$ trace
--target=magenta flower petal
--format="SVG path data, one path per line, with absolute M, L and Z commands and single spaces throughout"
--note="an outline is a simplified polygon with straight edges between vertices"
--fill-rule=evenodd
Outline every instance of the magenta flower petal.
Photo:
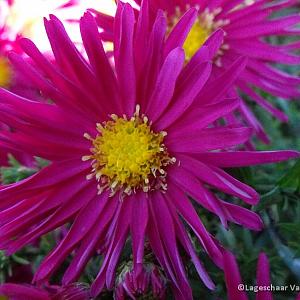
M 69 231 L 65 237 L 58 246 L 44 261 L 40 268 L 35 275 L 35 280 L 38 281 L 49 277 L 49 273 L 54 271 L 62 262 L 66 257 L 72 251 L 76 245 L 87 232 L 95 225 L 100 212 L 102 211 L 108 199 L 107 194 L 103 194 L 101 198 L 95 197 L 84 207 L 82 209 L 75 219 L 73 224 Z M 86 227 L 82 228 L 82 223 L 85 222 L 85 226 Z M 99 199 L 101 204 L 99 206 Z
M 191 241 L 187 234 L 183 225 L 176 217 L 176 212 L 175 207 L 172 207 L 172 212 L 174 219 L 176 222 L 175 227 L 176 225 L 176 231 L 178 231 L 178 236 L 186 252 L 190 255 L 191 259 L 194 264 L 199 276 L 202 280 L 203 282 L 209 289 L 214 290 L 215 286 L 213 282 L 206 271 L 198 257 L 194 249 Z
M 173 96 L 177 80 L 183 66 L 185 57 L 183 50 L 180 48 L 176 48 L 170 52 L 166 58 L 166 59 L 158 76 L 154 91 L 146 109 L 147 116 L 148 115 L 154 123 L 160 116 L 168 106 Z
M 89 9 L 89 11 L 97 14 L 95 19 L 96 19 L 99 24 L 100 22 L 105 30 L 104 32 L 101 32 L 101 36 L 102 40 L 107 41 L 112 41 L 114 38 L 113 30 L 114 24 L 114 17 L 104 14 L 93 9 Z
M 24 285 L 7 283 L 0 286 L 0 295 L 3 295 L 5 297 L 9 297 L 9 299 L 20 300 L 55 300 L 71 299 L 74 300 L 86 300 L 90 299 L 89 292 L 85 286 L 81 284 L 74 284 L 67 286 L 50 286 L 48 285 L 42 288 L 29 285 Z
M 206 45 L 209 49 L 211 54 L 211 59 L 215 58 L 214 57 L 217 53 L 221 46 L 224 41 L 224 32 L 222 29 L 218 29 L 210 35 L 207 39 L 204 44 L 205 47 Z M 194 59 L 195 55 L 191 58 L 191 62 Z
M 204 226 L 198 217 L 196 212 L 192 206 L 192 204 L 187 200 L 186 196 L 181 189 L 176 188 L 177 193 L 177 197 L 172 197 L 172 201 L 174 201 L 179 212 L 183 217 L 195 233 L 204 248 L 208 253 L 216 264 L 221 267 L 223 263 L 220 250 L 218 246 L 212 238 L 207 232 Z M 185 187 L 181 187 L 186 191 L 192 196 L 194 195 Z M 178 198 L 180 195 L 180 199 L 176 199 Z
M 224 267 L 225 279 L 227 290 L 229 300 L 247 300 L 247 297 L 245 292 L 241 291 L 239 291 L 238 286 L 243 283 L 242 282 L 237 263 L 232 253 L 225 251 L 224 256 Z
M 263 163 L 275 163 L 287 159 L 294 157 L 296 158 L 299 157 L 299 152 L 286 150 L 287 151 L 279 151 L 281 152 L 273 151 L 266 151 L 262 152 L 256 151 L 245 151 L 223 152 L 214 152 L 197 154 L 196 157 L 204 161 L 204 159 L 207 163 L 215 165 L 222 168 L 226 168 L 234 166 L 235 167 L 241 167 L 255 165 Z M 229 160 L 231 161 L 229 164 Z
M 169 138 L 178 136 L 183 135 L 187 132 L 192 128 L 195 130 L 200 130 L 206 128 L 210 124 L 214 123 L 217 120 L 232 112 L 239 107 L 240 103 L 240 99 L 226 99 L 217 103 L 207 106 L 204 108 L 199 107 L 190 111 L 188 119 L 182 116 L 178 121 L 171 125 L 174 130 L 173 132 L 169 134 Z
M 132 240 L 133 260 L 135 266 L 134 268 L 138 275 L 140 270 L 137 268 L 141 268 L 143 263 L 145 237 L 146 229 L 148 222 L 148 218 L 149 213 L 148 202 L 146 198 L 138 194 L 135 201 L 137 202 L 135 207 L 132 207 L 132 211 L 131 216 L 132 220 L 131 225 Z
M 106 234 L 106 231 L 113 217 L 114 217 L 118 207 L 118 201 L 117 197 L 112 198 L 114 199 L 110 199 L 105 208 L 98 217 L 97 226 L 91 229 L 87 235 L 83 238 L 82 242 L 65 274 L 62 280 L 63 284 L 68 284 L 72 282 L 79 277 L 83 269 L 95 251 L 96 246 L 102 242 L 103 242 Z
M 278 109 L 273 106 L 272 104 L 267 101 L 262 97 L 256 93 L 248 87 L 244 85 L 240 85 L 244 91 L 245 91 L 252 97 L 254 101 L 271 114 L 283 122 L 287 122 L 288 120 L 288 116 L 284 113 Z
M 157 123 L 159 128 L 166 128 L 178 118 L 191 106 L 202 87 L 204 86 L 209 77 L 211 73 L 211 64 L 208 62 L 202 64 L 198 64 L 185 80 L 182 80 L 180 85 L 178 85 L 178 89 L 175 91 L 176 95 L 173 99 L 173 109 L 171 108 L 165 113 Z
M 270 286 L 271 284 L 270 273 L 269 268 L 270 270 L 268 259 L 265 253 L 260 253 L 258 261 L 257 276 L 257 285 L 262 286 Z M 271 300 L 273 299 L 271 291 L 258 291 L 256 298 L 256 300 Z
M 252 129 L 250 128 L 241 127 L 237 128 L 226 127 L 222 128 L 207 128 L 187 134 L 182 133 L 182 135 L 179 134 L 176 136 L 168 139 L 167 144 L 170 147 L 172 147 L 173 151 L 178 152 L 198 153 L 210 150 L 225 149 L 248 141 L 252 134 Z M 195 141 L 196 135 L 199 139 L 199 143 Z M 193 141 L 195 142 L 192 144 Z
M 145 55 L 143 55 L 147 52 L 148 48 L 148 45 L 147 34 L 150 29 L 150 24 L 149 16 L 148 3 L 149 2 L 145 1 L 142 4 L 142 8 L 137 20 L 136 31 L 136 35 L 134 44 L 135 52 L 135 59 L 137 64 L 136 66 L 138 76 L 142 71 L 143 73 L 143 67 L 145 60 Z M 159 18 L 159 15 L 156 17 Z M 164 27 L 163 25 L 162 28 Z
M 228 221 L 241 225 L 252 230 L 259 231 L 263 229 L 264 225 L 262 220 L 260 216 L 252 211 L 236 205 L 222 201 L 222 203 L 225 207 L 226 212 L 227 210 L 227 215 Z
M 160 193 L 158 193 L 153 195 L 150 204 L 151 213 L 155 216 L 156 225 L 158 230 L 165 250 L 168 256 L 171 267 L 173 269 L 179 289 L 186 299 L 192 299 L 192 292 L 188 282 L 182 261 L 181 262 L 179 251 L 177 247 L 175 229 L 171 215 L 164 198 Z M 167 250 L 172 248 L 172 251 Z
M 220 76 L 215 79 L 212 80 L 201 92 L 198 97 L 200 98 L 207 99 L 211 99 L 211 101 L 216 101 L 222 97 L 232 86 L 232 85 L 237 79 L 240 75 L 241 73 L 244 69 L 247 63 L 247 58 L 243 57 L 240 57 Z M 219 86 L 219 88 L 215 87 Z M 222 87 L 220 90 L 220 86 Z
M 139 70 L 140 79 L 143 73 L 147 80 L 139 80 L 139 88 L 140 98 L 139 100 L 141 105 L 147 105 L 148 102 L 145 100 L 152 96 L 151 95 L 156 83 L 159 70 L 158 66 L 163 56 L 162 52 L 163 50 L 165 37 L 167 28 L 166 21 L 164 17 L 162 12 L 159 12 L 153 25 L 149 39 L 149 43 L 148 48 L 143 55 L 144 60 L 142 64 L 136 68 L 143 68 Z
M 100 39 L 95 37 L 99 36 L 98 29 L 94 18 L 90 14 L 86 13 L 81 19 L 80 28 L 84 46 L 85 48 L 92 68 L 95 73 L 97 82 L 102 82 L 101 91 L 105 97 L 110 99 L 110 109 L 114 109 L 116 113 L 121 113 L 121 106 L 118 100 L 118 91 L 116 78 L 114 73 L 110 66 L 110 64 L 104 50 L 103 45 Z M 107 101 L 103 101 L 103 105 L 105 105 Z
M 125 242 L 129 229 L 129 221 L 130 221 L 127 217 L 130 213 L 132 201 L 121 203 L 119 213 L 112 225 L 113 234 L 105 256 L 100 270 L 96 278 L 91 287 L 91 292 L 92 296 L 98 295 L 105 285 L 106 287 L 112 288 L 114 276 L 115 276 L 115 270 L 117 263 Z
M 201 162 L 187 156 L 182 155 L 178 155 L 183 167 L 186 171 L 191 170 L 191 173 L 203 182 L 204 182 L 216 187 L 221 190 L 232 195 L 239 197 L 246 202 L 251 204 L 255 204 L 258 200 L 258 195 L 253 189 L 248 186 L 243 184 L 226 173 L 220 169 L 213 166 L 206 165 Z
M 16 284 L 12 284 L 8 283 L 7 284 L 1 285 L 0 288 L 0 295 L 4 295 L 10 297 L 12 297 L 12 299 L 22 299 L 45 300 L 49 300 L 51 299 L 49 295 L 46 291 L 41 290 L 37 288 L 24 286 Z
M 176 25 L 168 37 L 167 41 L 166 42 L 165 51 L 164 53 L 166 57 L 172 49 L 179 47 L 182 47 L 185 40 L 197 16 L 197 12 L 196 9 L 191 9 L 187 11 Z
M 183 270 L 182 262 L 178 258 L 178 251 L 174 237 L 174 230 L 173 223 L 170 223 L 171 227 L 167 226 L 163 231 L 163 227 L 159 220 L 156 216 L 157 211 L 154 211 L 154 207 L 150 201 L 150 219 L 153 225 L 149 229 L 149 238 L 150 244 L 161 265 L 162 265 L 165 271 L 171 279 L 174 291 L 174 295 L 176 299 L 182 299 L 179 297 L 185 297 L 188 299 L 192 299 L 192 293 L 191 289 L 188 284 L 187 279 L 184 274 Z M 173 248 L 175 253 L 171 253 L 167 248 L 171 244 L 176 248 Z M 154 196 L 152 200 L 156 197 Z
M 119 85 L 123 107 L 124 111 L 129 115 L 133 114 L 135 108 L 136 102 L 136 76 L 134 67 L 133 46 L 134 20 L 134 13 L 132 8 L 129 4 L 125 4 L 121 12 L 120 20 L 120 24 L 121 30 L 120 40 L 116 41 L 119 46 L 118 53 L 117 51 L 115 57 L 116 71 L 117 75 L 120 85 Z
M 246 294 L 243 289 L 245 286 L 242 282 L 238 266 L 235 258 L 233 254 L 228 251 L 224 251 L 225 273 L 225 280 L 227 288 L 228 299 L 232 300 L 243 299 L 247 300 L 248 298 Z M 265 253 L 260 253 L 258 260 L 257 267 L 257 272 L 256 285 L 258 286 L 258 290 L 255 299 L 260 300 L 272 300 L 273 298 L 271 290 L 264 289 L 268 287 L 271 289 L 270 269 L 268 259 Z M 242 287 L 242 290 L 239 288 Z

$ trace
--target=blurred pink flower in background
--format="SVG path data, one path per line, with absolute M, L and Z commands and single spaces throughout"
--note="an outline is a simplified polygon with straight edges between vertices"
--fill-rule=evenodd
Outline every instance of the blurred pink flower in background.
M 285 122 L 289 119 L 285 114 L 268 100 L 261 96 L 258 90 L 266 92 L 277 97 L 289 100 L 300 98 L 300 78 L 289 74 L 281 69 L 277 64 L 294 65 L 300 65 L 300 57 L 297 53 L 300 48 L 300 30 L 298 26 L 300 24 L 299 5 L 298 0 L 269 1 L 271 0 L 249 1 L 240 0 L 234 1 L 222 0 L 218 1 L 202 0 L 136 0 L 136 7 L 141 4 L 150 15 L 151 23 L 155 20 L 157 11 L 162 10 L 166 14 L 169 30 L 176 24 L 181 16 L 191 7 L 195 7 L 198 12 L 195 22 L 184 44 L 187 60 L 191 59 L 198 50 L 215 30 L 222 28 L 225 33 L 224 40 L 221 47 L 214 57 L 213 73 L 216 78 L 240 56 L 250 57 L 245 69 L 240 75 L 233 88 L 229 93 L 232 97 L 241 96 L 241 105 L 236 112 L 225 117 L 228 124 L 247 124 L 254 128 L 255 133 L 263 142 L 268 143 L 269 138 L 260 122 L 255 116 L 251 107 L 255 103 L 281 121 Z M 107 40 L 113 40 L 113 17 L 94 11 L 100 26 L 104 30 L 103 38 Z M 297 39 L 293 42 L 286 42 L 281 45 L 277 45 L 269 39 L 274 36 L 281 37 L 293 36 Z M 281 16 L 275 16 L 279 12 L 283 13 L 288 8 L 288 14 Z M 251 105 L 248 100 L 254 101 Z

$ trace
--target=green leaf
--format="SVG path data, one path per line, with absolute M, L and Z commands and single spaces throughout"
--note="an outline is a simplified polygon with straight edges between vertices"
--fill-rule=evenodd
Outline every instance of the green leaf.
M 24 166 L 15 158 L 10 154 L 8 156 L 9 167 L 0 167 L 0 182 L 3 184 L 7 184 L 14 183 L 29 177 L 34 174 L 39 170 L 49 165 L 49 161 L 46 160 L 38 157 L 35 157 L 35 161 L 33 165 L 33 167 L 28 167 Z
M 36 173 L 37 172 L 37 168 L 31 168 L 23 166 L 11 155 L 9 153 L 9 162 L 10 166 L 6 167 L 1 167 L 0 170 L 1 175 L 1 179 L 0 181 L 4 184 L 8 184 L 20 181 Z
M 283 261 L 290 270 L 297 278 L 299 281 L 300 279 L 300 258 L 295 256 L 295 252 L 285 245 L 284 245 L 279 237 L 276 233 L 272 228 L 269 228 L 268 231 L 275 247 L 277 250 L 278 254 L 282 259 Z
M 286 175 L 281 178 L 278 183 L 278 185 L 282 188 L 287 188 L 292 189 L 296 192 L 297 190 L 299 193 L 300 189 L 300 160 L 298 160 L 296 164 L 288 171 Z

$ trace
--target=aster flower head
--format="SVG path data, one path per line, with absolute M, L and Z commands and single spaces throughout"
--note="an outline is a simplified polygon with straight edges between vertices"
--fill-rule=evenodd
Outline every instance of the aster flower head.
M 151 299 L 164 300 L 166 297 L 166 288 L 167 280 L 157 267 L 152 264 L 147 264 L 138 272 L 132 269 L 132 266 L 126 266 L 122 271 L 119 277 L 117 285 L 115 291 L 115 300 L 124 300 L 129 298 L 134 300 L 143 297 L 143 299 Z
M 1 299 L 6 300 L 69 300 L 86 300 L 90 299 L 89 292 L 86 286 L 82 284 L 77 283 L 66 286 L 46 286 L 42 288 L 29 285 L 15 284 L 11 283 L 8 283 L 0 285 L 0 295 Z
M 224 256 L 224 265 L 225 281 L 227 288 L 228 300 L 248 300 L 247 294 L 244 289 L 245 286 L 242 281 L 237 262 L 233 254 L 228 251 L 225 251 Z M 257 264 L 257 268 L 256 281 L 255 286 L 257 286 L 256 296 L 255 300 L 272 300 L 273 298 L 270 271 L 270 267 L 268 259 L 265 253 L 260 253 Z M 296 300 L 300 300 L 300 294 L 297 295 Z
M 258 231 L 263 226 L 260 218 L 250 210 L 220 199 L 209 189 L 208 185 L 250 204 L 256 204 L 259 197 L 254 190 L 226 173 L 223 168 L 234 167 L 279 161 L 298 156 L 297 152 L 242 152 L 234 150 L 250 138 L 252 130 L 246 127 L 228 126 L 213 127 L 215 121 L 238 107 L 239 99 L 225 97 L 247 62 L 241 57 L 217 79 L 211 81 L 212 59 L 222 42 L 223 34 L 218 30 L 187 64 L 182 45 L 197 16 L 196 9 L 189 10 L 174 27 L 166 40 L 167 24 L 165 16 L 159 11 L 153 24 L 149 21 L 148 8 L 136 16 L 130 4 L 119 3 L 115 20 L 114 45 L 115 68 L 112 68 L 105 53 L 95 20 L 88 12 L 80 21 L 81 34 L 89 62 L 78 51 L 69 38 L 61 22 L 54 15 L 44 22 L 56 61 L 55 65 L 51 64 L 30 40 L 21 40 L 22 47 L 34 62 L 36 67 L 31 66 L 21 57 L 12 53 L 10 59 L 14 66 L 25 74 L 53 102 L 40 103 L 12 94 L 5 90 L 0 91 L 0 114 L 2 120 L 19 131 L 13 136 L 8 132 L 0 135 L 1 142 L 13 148 L 20 148 L 29 153 L 49 160 L 51 164 L 33 176 L 21 182 L 7 186 L 0 190 L 0 246 L 9 253 L 13 253 L 38 237 L 68 222 L 72 224 L 67 234 L 44 260 L 35 275 L 35 282 L 41 283 L 48 280 L 70 253 L 74 254 L 61 282 L 66 285 L 76 280 L 93 254 L 99 250 L 102 260 L 98 273 L 91 287 L 92 297 L 96 296 L 105 288 L 114 289 L 117 264 L 125 243 L 130 235 L 133 257 L 133 272 L 139 273 L 143 267 L 144 243 L 146 239 L 171 285 L 175 299 L 192 299 L 192 293 L 179 252 L 179 245 L 191 259 L 205 285 L 212 290 L 214 285 L 196 254 L 181 217 L 195 234 L 203 248 L 218 266 L 223 267 L 223 255 L 218 242 L 207 232 L 189 198 L 193 197 L 197 203 L 217 215 L 225 226 L 230 221 Z
M 297 99 L 300 95 L 300 80 L 297 76 L 293 76 L 278 68 L 278 64 L 293 65 L 299 65 L 300 57 L 294 53 L 300 48 L 299 39 L 279 45 L 271 44 L 270 37 L 278 36 L 299 36 L 300 17 L 298 11 L 298 0 L 271 1 L 267 0 L 261 1 L 229 1 L 225 0 L 219 1 L 186 0 L 182 1 L 156 0 L 140 1 L 135 2 L 142 7 L 146 1 L 148 3 L 150 18 L 154 21 L 158 10 L 162 9 L 167 16 L 167 23 L 170 31 L 183 14 L 191 7 L 197 8 L 197 18 L 183 45 L 186 55 L 186 59 L 190 60 L 211 34 L 216 30 L 222 28 L 225 34 L 223 43 L 214 56 L 213 71 L 214 76 L 219 76 L 220 72 L 227 68 L 241 55 L 249 58 L 245 69 L 240 75 L 233 88 L 229 93 L 235 97 L 239 94 L 247 96 L 247 100 L 242 100 L 239 109 L 233 114 L 226 116 L 226 121 L 230 124 L 244 123 L 250 125 L 261 140 L 268 144 L 269 139 L 262 126 L 253 113 L 248 105 L 248 100 L 252 101 L 281 121 L 285 122 L 289 119 L 285 114 L 267 100 L 261 96 L 258 90 L 264 91 L 272 95 L 285 99 Z M 96 12 L 99 25 L 104 29 L 103 35 L 107 40 L 112 39 L 113 33 L 113 18 Z M 279 17 L 275 15 L 286 9 L 290 9 L 289 13 Z

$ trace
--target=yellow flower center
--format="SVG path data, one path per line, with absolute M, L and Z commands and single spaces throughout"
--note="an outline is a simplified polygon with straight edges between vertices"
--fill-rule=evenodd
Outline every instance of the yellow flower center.
M 190 31 L 184 44 L 183 47 L 185 51 L 186 56 L 186 60 L 190 60 L 198 50 L 205 42 L 211 33 L 211 28 L 204 23 L 202 23 L 200 19 L 197 19 Z
M 229 23 L 229 20 L 221 19 L 217 20 L 216 17 L 221 11 L 221 8 L 217 8 L 212 11 L 206 8 L 203 12 L 199 12 L 198 16 L 189 33 L 184 43 L 183 47 L 185 51 L 186 59 L 187 63 L 201 47 L 206 41 L 213 32 L 218 29 Z M 172 16 L 169 20 L 168 32 L 172 32 L 171 31 L 177 23 L 183 14 L 179 7 L 176 11 L 176 15 Z M 228 50 L 228 45 L 223 44 L 218 52 L 218 56 L 223 54 L 223 50 Z
M 12 78 L 12 70 L 9 62 L 7 58 L 3 57 L 0 56 L 0 87 L 4 88 L 8 88 L 10 85 Z
M 139 114 L 139 106 L 137 106 L 136 112 L 132 118 L 128 120 L 126 116 L 120 117 L 113 115 L 111 116 L 112 120 L 97 125 L 97 131 L 100 133 L 93 139 L 88 133 L 84 136 L 91 141 L 93 145 L 91 149 L 92 155 L 84 156 L 82 161 L 92 160 L 92 173 L 87 177 L 89 179 L 95 176 L 99 183 L 98 187 L 100 193 L 106 189 L 110 189 L 113 195 L 118 190 L 122 189 L 124 193 L 129 195 L 138 189 L 142 189 L 145 192 L 157 189 L 166 189 L 166 174 L 165 167 L 170 164 L 175 162 L 175 158 L 170 157 L 163 142 L 166 132 L 161 132 L 157 133 L 153 132 L 146 116 Z

